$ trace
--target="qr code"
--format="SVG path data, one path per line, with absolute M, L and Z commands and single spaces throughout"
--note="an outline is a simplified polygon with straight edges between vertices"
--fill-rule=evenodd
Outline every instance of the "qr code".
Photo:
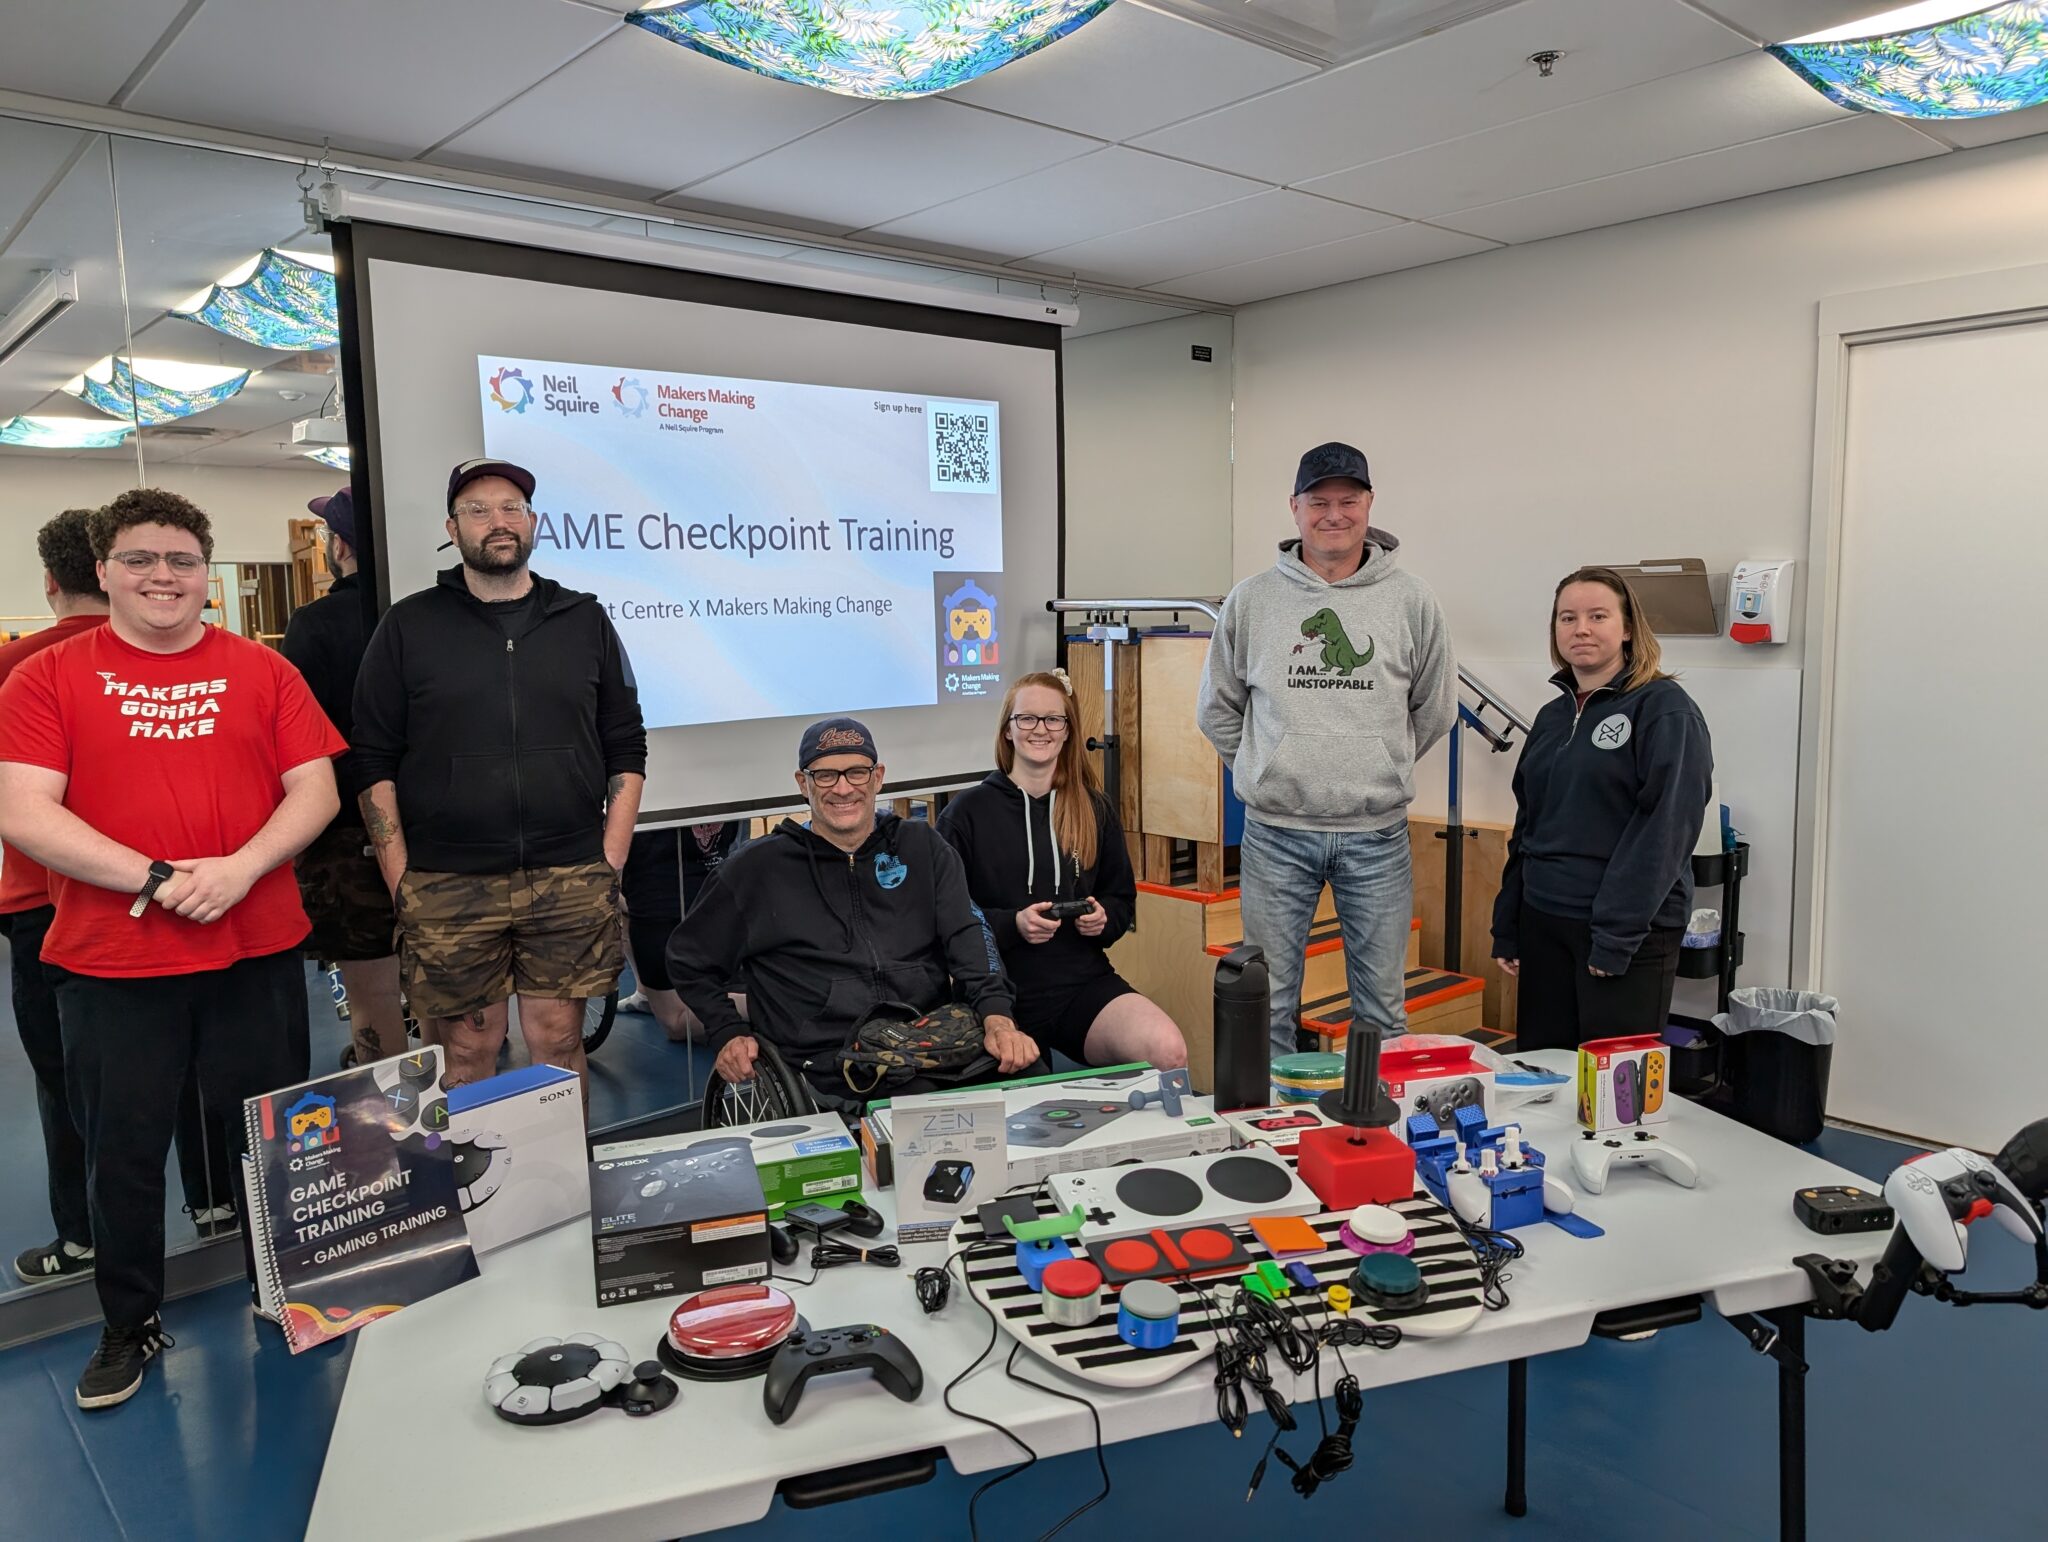
M 992 482 L 992 418 L 986 413 L 937 410 L 933 415 L 932 477 L 936 486 L 987 487 Z

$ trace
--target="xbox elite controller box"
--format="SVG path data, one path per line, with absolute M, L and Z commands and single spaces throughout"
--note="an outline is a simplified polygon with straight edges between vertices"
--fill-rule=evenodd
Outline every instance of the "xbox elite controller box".
M 1659 1033 L 1646 1033 L 1587 1041 L 1580 1046 L 1577 1086 L 1577 1118 L 1582 1127 L 1599 1133 L 1658 1124 L 1668 1121 L 1670 1050 Z
M 660 1139 L 597 1146 L 590 1161 L 591 1215 L 597 1305 L 604 1306 L 631 1300 L 694 1292 L 713 1286 L 765 1280 L 771 1273 L 767 1205 L 749 1143 L 743 1139 L 694 1145 L 684 1149 Z
M 582 1099 L 577 1075 L 559 1068 L 537 1064 L 448 1090 L 448 1139 L 453 1152 L 460 1202 L 473 1249 L 480 1255 L 589 1212 L 590 1180 L 585 1143 Z

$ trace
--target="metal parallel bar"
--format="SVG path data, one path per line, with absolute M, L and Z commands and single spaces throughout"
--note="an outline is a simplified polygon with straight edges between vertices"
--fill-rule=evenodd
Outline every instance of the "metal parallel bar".
M 1779 1526 L 1781 1542 L 1805 1542 L 1807 1531 L 1806 1472 L 1806 1421 L 1805 1304 L 1800 1304 L 1763 1314 L 1778 1327 L 1783 1354 L 1778 1356 L 1779 1494 Z
M 1504 1509 L 1511 1517 L 1523 1517 L 1527 1515 L 1526 1465 L 1528 1370 L 1528 1359 L 1515 1359 L 1508 1363 L 1507 1447 L 1506 1457 L 1507 1475 Z
M 1101 599 L 1053 599 L 1046 602 L 1048 611 L 1059 613 L 1135 612 L 1168 612 L 1186 610 L 1200 611 L 1213 621 L 1220 620 L 1221 599 L 1217 597 L 1201 598 Z

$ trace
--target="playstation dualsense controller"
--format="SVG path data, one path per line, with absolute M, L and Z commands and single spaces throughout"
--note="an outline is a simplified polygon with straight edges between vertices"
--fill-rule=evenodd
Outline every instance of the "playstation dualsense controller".
M 781 1426 L 794 1413 L 807 1382 L 814 1377 L 863 1368 L 872 1370 L 876 1381 L 901 1401 L 915 1402 L 924 1387 L 921 1368 L 907 1344 L 884 1328 L 870 1324 L 819 1330 L 796 1330 L 784 1341 L 766 1370 L 763 1397 L 765 1411 L 772 1422 Z
M 1588 1130 L 1571 1147 L 1574 1169 L 1581 1187 L 1594 1194 L 1604 1192 L 1611 1169 L 1618 1164 L 1643 1164 L 1682 1187 L 1693 1188 L 1698 1184 L 1698 1168 L 1690 1157 L 1645 1130 L 1603 1136 Z
M 1952 1148 L 1913 1159 L 1894 1171 L 1884 1185 L 1884 1199 L 1894 1210 L 1910 1241 L 1926 1261 L 1946 1274 L 1964 1269 L 1968 1255 L 1967 1226 L 1989 1216 L 2019 1240 L 2031 1244 L 2042 1240 L 2042 1222 L 2031 1205 L 1998 1167 L 1972 1151 Z

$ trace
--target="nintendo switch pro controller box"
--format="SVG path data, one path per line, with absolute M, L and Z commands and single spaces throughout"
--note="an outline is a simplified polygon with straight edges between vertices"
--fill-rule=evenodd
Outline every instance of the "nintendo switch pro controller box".
M 1476 1057 L 1469 1046 L 1403 1047 L 1403 1038 L 1389 1040 L 1382 1051 L 1379 1072 L 1384 1088 L 1402 1115 L 1393 1128 L 1406 1139 L 1409 1128 L 1408 1117 L 1419 1112 L 1432 1116 L 1440 1130 L 1452 1130 L 1459 1110 L 1470 1107 L 1481 1111 L 1480 1128 L 1496 1123 L 1495 1072 Z
M 1659 1124 L 1668 1121 L 1670 1051 L 1660 1034 L 1647 1033 L 1586 1041 L 1580 1048 L 1577 1084 L 1577 1118 L 1583 1128 L 1600 1132 Z

